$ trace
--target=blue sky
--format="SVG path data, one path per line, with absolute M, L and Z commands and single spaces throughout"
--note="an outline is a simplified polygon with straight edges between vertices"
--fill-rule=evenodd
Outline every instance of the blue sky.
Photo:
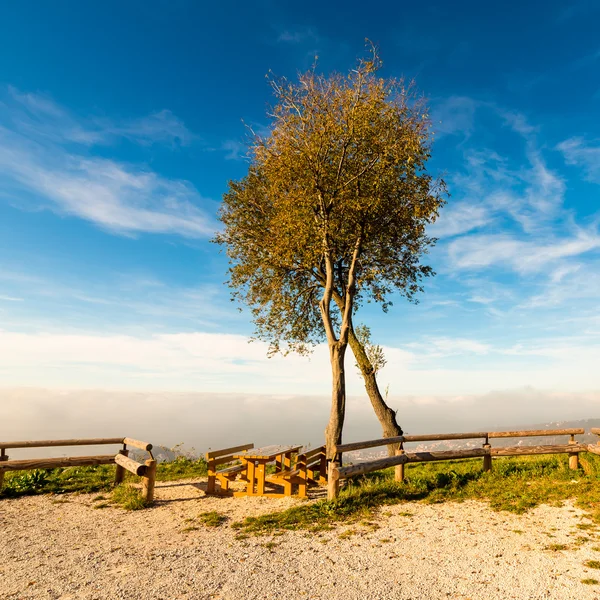
M 462 395 L 528 387 L 573 392 L 598 391 L 599 336 L 600 46 L 600 4 L 593 2 L 526 2 L 495 5 L 480 2 L 384 3 L 365 10 L 364 3 L 240 3 L 156 2 L 51 3 L 23 1 L 0 7 L 0 385 L 235 392 L 328 394 L 329 376 L 326 352 L 320 347 L 310 362 L 294 357 L 266 360 L 264 345 L 246 343 L 253 329 L 247 313 L 237 311 L 225 286 L 227 260 L 209 240 L 217 225 L 215 215 L 228 180 L 244 176 L 244 123 L 260 129 L 268 125 L 265 113 L 271 99 L 264 74 L 292 77 L 318 57 L 322 71 L 347 70 L 364 51 L 365 37 L 379 45 L 386 75 L 412 78 L 429 99 L 436 135 L 431 170 L 445 176 L 452 197 L 432 231 L 440 240 L 429 259 L 439 275 L 428 282 L 418 307 L 399 299 L 387 316 L 370 307 L 358 318 L 371 326 L 375 340 L 385 346 L 389 362 L 381 377 L 393 394 Z M 360 381 L 350 373 L 350 392 L 361 393 Z

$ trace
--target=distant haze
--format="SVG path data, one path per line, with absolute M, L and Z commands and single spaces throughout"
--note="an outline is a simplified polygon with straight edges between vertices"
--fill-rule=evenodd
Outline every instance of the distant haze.
M 3 416 L 0 432 L 0 441 L 12 440 L 128 436 L 169 447 L 179 444 L 198 453 L 214 448 L 249 442 L 259 445 L 290 443 L 317 445 L 322 442 L 329 411 L 329 398 L 322 396 L 185 393 L 125 392 L 95 390 L 63 391 L 27 388 L 0 389 L 0 404 Z M 557 393 L 532 389 L 496 391 L 485 395 L 458 396 L 390 397 L 390 404 L 398 410 L 399 421 L 407 434 L 493 429 L 538 423 L 600 417 L 600 392 L 576 393 Z M 379 437 L 381 432 L 368 400 L 366 396 L 349 398 L 344 438 L 348 441 Z M 13 457 L 32 455 L 33 451 L 11 451 Z M 82 452 L 61 448 L 53 452 L 57 455 Z

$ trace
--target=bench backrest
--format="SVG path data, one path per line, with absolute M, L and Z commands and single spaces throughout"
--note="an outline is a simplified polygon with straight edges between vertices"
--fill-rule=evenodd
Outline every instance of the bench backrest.
M 212 450 L 206 453 L 206 460 L 216 466 L 216 465 L 229 463 L 235 460 L 233 456 L 234 454 L 254 448 L 254 443 L 250 443 L 218 450 Z

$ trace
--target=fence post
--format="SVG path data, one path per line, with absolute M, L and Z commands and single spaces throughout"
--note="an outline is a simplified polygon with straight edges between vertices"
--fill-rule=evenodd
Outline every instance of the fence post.
M 6 449 L 1 447 L 0 452 L 0 462 L 3 461 L 8 461 L 9 457 L 6 454 Z M 1 492 L 3 485 L 4 481 L 5 473 L 3 470 L 0 470 L 0 492 Z
M 305 456 L 306 455 L 302 454 L 297 457 L 296 468 L 299 472 L 299 477 L 301 478 L 302 482 L 298 484 L 298 493 L 299 497 L 303 498 L 307 498 L 307 480 L 308 476 L 307 467 L 307 461 Z
M 486 472 L 490 472 L 492 469 L 492 458 L 491 453 L 486 455 L 483 458 L 483 471 Z M 483 446 L 484 449 L 491 450 L 491 445 L 489 444 L 489 440 L 487 437 Z
M 145 475 L 142 480 L 142 495 L 147 503 L 152 503 L 154 499 L 154 492 L 156 475 L 156 471 L 157 461 L 153 459 L 149 459 L 145 461 L 146 471 Z
M 403 482 L 405 478 L 405 466 L 403 462 L 402 464 L 396 465 L 395 470 L 395 482 Z M 399 449 L 396 449 L 395 454 L 396 456 L 404 454 L 403 443 L 400 443 Z
M 335 461 L 330 461 L 328 469 L 328 500 L 334 500 L 338 498 L 339 492 L 339 478 L 338 465 Z
M 116 467 L 115 478 L 114 482 L 116 486 L 122 483 L 124 478 L 125 473 L 125 469 L 121 465 L 117 464 Z M 127 457 L 128 457 L 129 451 L 124 443 L 122 450 L 118 453 Z
M 579 453 L 569 453 L 569 468 L 572 470 L 578 470 L 579 466 Z M 577 444 L 573 433 L 570 437 L 569 445 Z
M 328 467 L 327 458 L 326 456 L 325 447 L 322 447 L 322 451 L 320 455 L 319 474 L 319 481 L 320 485 L 327 485 Z

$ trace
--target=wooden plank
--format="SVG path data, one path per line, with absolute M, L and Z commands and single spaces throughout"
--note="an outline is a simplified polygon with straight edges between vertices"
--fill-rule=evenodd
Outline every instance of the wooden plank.
M 279 455 L 285 455 L 284 463 L 289 460 L 289 455 L 298 452 L 302 446 L 286 446 L 275 448 L 271 450 L 267 448 L 263 449 L 253 449 L 253 451 L 243 455 L 244 459 L 251 460 L 273 460 Z
M 596 435 L 600 435 L 600 428 L 591 428 L 590 431 L 591 433 Z
M 139 449 L 147 451 L 151 451 L 153 447 L 152 444 L 141 441 L 131 438 L 124 438 L 123 441 L 124 444 L 135 447 Z
M 232 474 L 244 471 L 246 467 L 243 465 L 235 465 L 230 467 L 216 472 L 217 475 L 223 475 Z
M 509 431 L 497 432 L 489 432 L 489 438 L 525 437 L 557 436 L 560 435 L 578 435 L 586 433 L 583 428 L 573 428 L 571 429 L 538 430 Z
M 104 464 L 115 464 L 115 455 L 98 455 L 96 456 L 64 457 L 56 458 L 17 460 L 11 460 L 0 462 L 0 471 L 13 471 L 39 469 L 49 469 L 74 466 L 92 466 Z
M 441 441 L 446 440 L 478 439 L 483 438 L 483 439 L 487 438 L 488 434 L 487 432 L 466 432 L 462 433 L 429 434 L 421 435 L 405 435 L 403 439 L 407 442 Z
M 146 472 L 146 468 L 145 466 L 122 454 L 117 454 L 114 458 L 114 462 L 121 466 L 132 473 L 138 476 L 144 476 Z
M 375 460 L 344 467 L 340 467 L 336 469 L 338 478 L 343 479 L 387 468 L 408 462 L 408 454 L 400 455 L 390 456 Z M 334 463 L 330 463 L 329 474 L 332 472 L 331 465 Z
M 254 448 L 254 444 L 250 443 L 224 449 L 210 451 L 206 453 L 206 460 L 217 457 L 238 452 L 240 452 Z
M 236 462 L 238 459 L 235 458 L 234 455 L 229 455 L 225 456 L 213 459 L 213 463 L 215 466 L 229 463 Z
M 575 453 L 588 451 L 588 445 L 582 444 L 566 444 L 562 445 L 550 445 L 528 446 L 519 446 L 499 448 L 491 448 L 491 456 L 520 456 L 525 455 L 548 454 L 571 453 Z
M 335 453 L 338 454 L 357 450 L 403 442 L 406 438 L 403 436 L 397 436 L 395 437 L 391 437 L 345 444 L 342 444 L 335 447 Z
M 489 454 L 489 450 L 482 448 L 476 449 L 428 452 L 407 453 L 391 456 L 350 466 L 338 468 L 339 479 L 351 477 L 387 468 L 393 466 L 410 463 L 451 460 L 481 457 Z
M 308 460 L 315 456 L 319 455 L 325 452 L 325 446 L 321 446 L 313 449 L 306 452 L 303 452 L 303 454 L 306 458 Z
M 95 445 L 118 444 L 123 443 L 124 438 L 120 437 L 121 438 L 100 438 L 78 439 L 47 440 L 25 441 L 0 442 L 0 448 L 24 448 L 47 447 L 66 446 Z
M 445 451 L 436 451 L 430 452 L 428 451 L 412 453 L 406 453 L 408 463 L 427 462 L 451 460 L 473 458 L 487 456 L 490 452 L 490 450 L 485 448 L 478 448 L 474 449 L 455 450 Z
M 587 448 L 588 452 L 600 455 L 600 444 L 588 444 Z

